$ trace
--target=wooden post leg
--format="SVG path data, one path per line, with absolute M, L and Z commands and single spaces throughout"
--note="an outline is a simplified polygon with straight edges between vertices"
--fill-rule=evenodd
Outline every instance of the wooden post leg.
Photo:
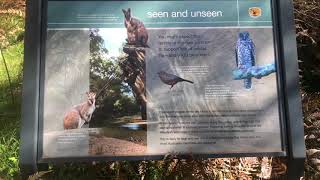
M 289 180 L 300 180 L 302 176 L 303 178 L 304 172 L 304 165 L 305 159 L 303 158 L 299 158 L 294 159 L 289 159 L 288 162 L 288 172 L 287 176 Z

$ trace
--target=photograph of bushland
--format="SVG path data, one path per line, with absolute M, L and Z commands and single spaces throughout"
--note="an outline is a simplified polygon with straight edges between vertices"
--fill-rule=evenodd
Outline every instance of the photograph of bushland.
M 47 39 L 44 90 L 43 129 L 44 127 L 44 155 L 51 156 L 62 156 L 71 153 L 60 152 L 56 145 L 63 146 L 64 151 L 72 151 L 68 144 L 59 143 L 59 141 L 74 132 L 80 132 L 90 137 L 89 142 L 87 137 L 72 144 L 84 147 L 89 146 L 88 151 L 77 152 L 73 152 L 74 156 L 97 155 L 136 155 L 145 153 L 146 149 L 146 110 L 145 79 L 144 75 L 145 67 L 144 56 L 145 52 L 144 48 L 136 48 L 134 44 L 130 44 L 126 41 L 127 35 L 125 28 L 108 28 L 103 29 L 67 30 L 51 29 L 47 31 Z
M 143 154 L 146 150 L 146 132 L 147 128 L 146 124 L 145 93 L 144 87 L 145 83 L 144 73 L 145 69 L 144 54 L 144 50 L 137 50 L 133 49 L 125 54 L 124 50 L 127 46 L 125 41 L 126 33 L 121 30 L 118 34 L 118 43 L 109 42 L 108 39 L 113 30 L 108 29 L 100 30 L 96 29 L 90 31 L 90 91 L 96 92 L 96 107 L 89 124 L 89 128 L 101 128 L 98 134 L 91 134 L 89 143 L 90 147 L 89 154 L 106 154 L 111 153 L 121 155 Z M 129 46 L 134 48 L 134 45 Z

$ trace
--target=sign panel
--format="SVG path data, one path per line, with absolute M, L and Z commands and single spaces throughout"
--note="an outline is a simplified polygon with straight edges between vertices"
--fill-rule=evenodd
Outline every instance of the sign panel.
M 43 85 L 40 89 L 43 93 L 41 115 L 40 148 L 41 158 L 98 157 L 144 156 L 163 155 L 170 153 L 181 154 L 236 154 L 240 153 L 280 155 L 285 155 L 282 134 L 282 119 L 281 110 L 282 104 L 278 82 L 276 45 L 270 0 L 253 1 L 249 0 L 216 0 L 212 1 L 48 1 L 45 59 L 43 65 Z

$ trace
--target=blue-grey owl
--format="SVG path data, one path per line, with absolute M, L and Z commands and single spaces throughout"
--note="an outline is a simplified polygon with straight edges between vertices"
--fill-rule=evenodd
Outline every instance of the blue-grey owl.
M 248 32 L 243 32 L 239 33 L 239 38 L 236 45 L 235 56 L 236 54 L 236 63 L 238 68 L 241 69 L 247 69 L 255 65 L 255 46 L 252 40 L 250 39 L 249 34 Z M 250 78 L 244 80 L 244 86 L 246 89 L 250 89 L 252 85 L 252 79 Z

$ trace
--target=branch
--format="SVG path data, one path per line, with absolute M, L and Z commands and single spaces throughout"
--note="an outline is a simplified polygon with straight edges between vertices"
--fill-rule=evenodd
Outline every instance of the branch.
M 249 68 L 245 69 L 237 69 L 233 70 L 233 79 L 236 80 L 246 79 L 254 77 L 258 79 L 263 78 L 261 77 L 267 76 L 272 73 L 276 72 L 275 65 L 276 64 L 266 64 L 268 65 L 260 66 L 253 66 Z

